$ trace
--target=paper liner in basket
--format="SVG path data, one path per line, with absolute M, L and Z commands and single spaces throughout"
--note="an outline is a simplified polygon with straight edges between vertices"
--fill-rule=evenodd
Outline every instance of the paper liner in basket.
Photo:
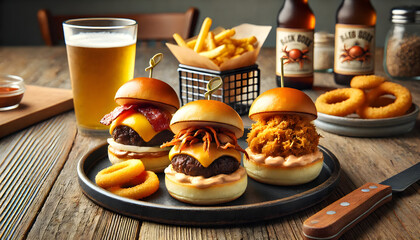
M 181 47 L 175 44 L 166 43 L 167 46 L 180 63 L 191 66 L 214 70 L 221 71 L 235 69 L 255 64 L 259 54 L 260 50 L 270 31 L 272 27 L 270 26 L 264 26 L 249 24 L 241 24 L 241 25 L 234 27 L 236 34 L 231 38 L 238 39 L 245 38 L 255 36 L 258 41 L 254 51 L 248 52 L 245 53 L 236 58 L 230 59 L 218 66 L 212 61 L 206 57 L 202 56 L 195 52 L 191 49 L 186 47 Z M 216 34 L 224 30 L 221 26 L 211 31 Z M 192 40 L 190 38 L 186 41 Z

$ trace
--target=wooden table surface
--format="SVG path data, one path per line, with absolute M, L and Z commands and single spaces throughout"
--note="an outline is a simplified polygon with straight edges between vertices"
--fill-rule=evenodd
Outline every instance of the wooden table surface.
M 324 207 L 367 182 L 380 182 L 420 161 L 420 115 L 413 131 L 396 137 L 378 138 L 359 138 L 339 136 L 317 129 L 322 136 L 320 144 L 330 150 L 338 159 L 342 168 L 342 172 L 339 184 L 332 194 L 319 204 L 294 214 L 264 222 L 213 228 L 207 227 L 191 227 L 168 225 L 134 219 L 108 211 L 89 200 L 82 192 L 79 186 L 76 169 L 78 160 L 93 148 L 105 141 L 103 137 L 90 137 L 77 134 L 74 111 L 69 111 L 46 120 L 0 139 L 0 239 L 127 239 L 302 239 L 302 223 L 310 216 Z M 344 235 L 341 239 L 420 239 L 420 203 L 419 184 L 415 183 L 404 192 L 394 195 L 392 201 L 382 206 Z M 27 84 L 70 89 L 70 83 L 65 48 L 61 47 L 0 47 L 0 72 L 22 76 Z M 178 91 L 177 61 L 166 48 L 138 48 L 137 52 L 135 77 L 146 76 L 144 69 L 148 64 L 148 59 L 158 52 L 163 52 L 165 57 L 158 69 L 154 70 L 154 77 L 167 81 Z M 275 87 L 275 49 L 262 49 L 258 62 L 261 73 L 261 92 Z M 325 87 L 335 88 L 332 73 L 315 73 L 314 90 L 305 91 L 315 100 Z M 413 102 L 420 106 L 420 81 L 408 81 L 399 83 L 409 88 L 413 95 Z M 382 64 L 382 51 L 377 51 L 376 62 L 376 74 L 384 75 Z M 249 123 L 245 116 L 245 124 Z

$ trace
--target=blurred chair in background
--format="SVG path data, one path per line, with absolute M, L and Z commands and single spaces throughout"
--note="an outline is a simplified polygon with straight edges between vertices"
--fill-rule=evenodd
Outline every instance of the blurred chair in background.
M 116 17 L 134 19 L 138 24 L 138 40 L 143 44 L 147 44 L 151 42 L 158 45 L 165 41 L 173 41 L 172 37 L 173 33 L 178 33 L 185 39 L 192 37 L 197 23 L 199 12 L 197 8 L 192 7 L 183 13 L 158 13 L 136 14 L 131 14 L 93 15 L 52 15 L 48 9 L 40 9 L 37 14 L 40 30 L 45 44 L 49 46 L 57 45 L 64 40 L 62 22 L 69 19 L 92 17 Z

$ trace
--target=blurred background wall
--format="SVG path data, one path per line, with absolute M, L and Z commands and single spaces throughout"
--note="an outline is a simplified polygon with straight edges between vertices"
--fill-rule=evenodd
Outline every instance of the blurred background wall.
M 199 21 L 196 30 L 197 34 L 204 18 L 208 16 L 213 19 L 213 27 L 220 26 L 227 28 L 233 27 L 242 23 L 249 23 L 261 25 L 272 25 L 273 27 L 264 46 L 269 47 L 275 46 L 275 31 L 277 14 L 282 5 L 284 0 L 0 0 L 0 45 L 14 46 L 25 45 L 43 45 L 36 16 L 37 10 L 43 8 L 49 9 L 52 14 L 106 14 L 129 13 L 182 12 L 192 5 L 200 9 Z M 414 4 L 420 5 L 420 0 L 371 0 L 377 12 L 377 46 L 383 46 L 386 34 L 390 26 L 389 18 L 391 7 Z M 323 31 L 334 32 L 335 14 L 341 0 L 308 0 L 310 5 L 316 17 L 316 31 Z

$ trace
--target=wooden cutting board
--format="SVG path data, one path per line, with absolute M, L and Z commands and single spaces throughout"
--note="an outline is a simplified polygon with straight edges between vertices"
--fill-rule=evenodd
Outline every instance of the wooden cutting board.
M 26 89 L 22 101 L 18 108 L 7 111 L 0 111 L 0 138 L 18 130 L 22 129 L 33 124 L 69 110 L 73 109 L 72 90 L 64 89 L 52 88 L 29 85 L 25 85 Z

